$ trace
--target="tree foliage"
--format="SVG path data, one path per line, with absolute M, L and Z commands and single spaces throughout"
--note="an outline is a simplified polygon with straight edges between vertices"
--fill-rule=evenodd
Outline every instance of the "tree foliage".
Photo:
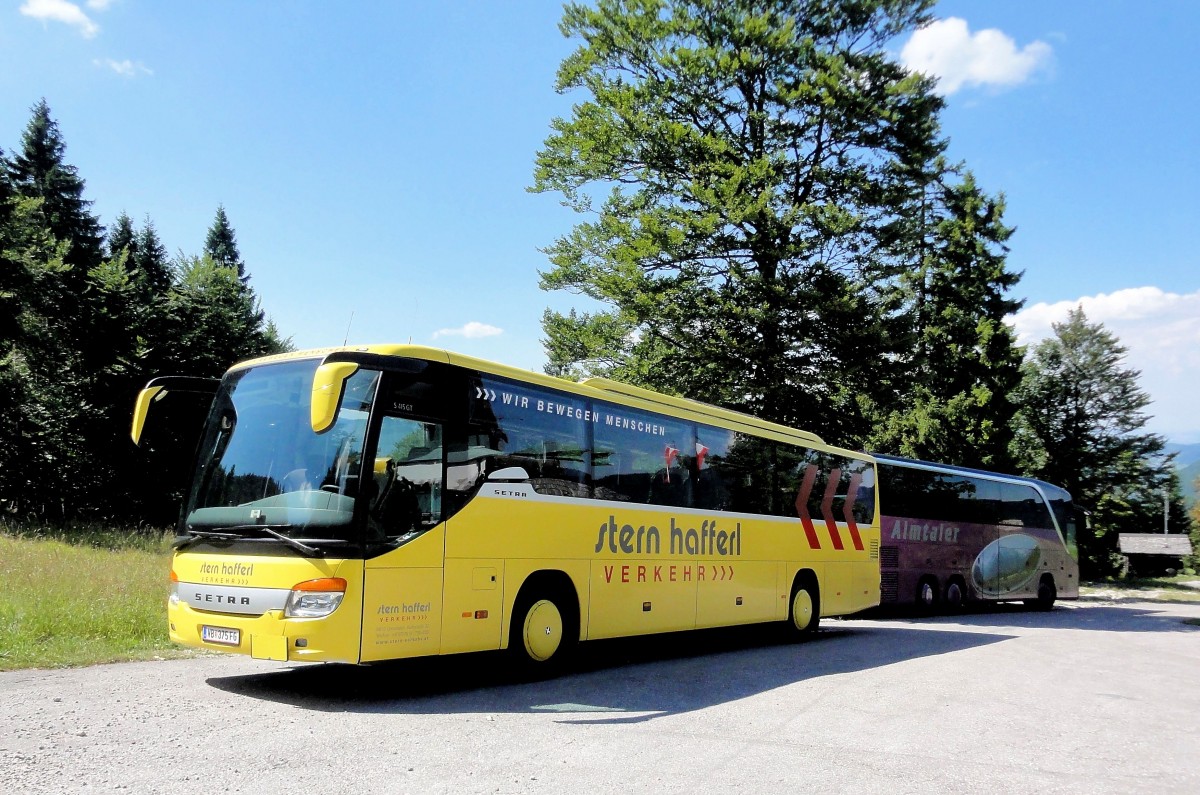
M 238 278 L 244 282 L 247 278 L 245 274 L 245 266 L 236 242 L 236 234 L 230 223 L 223 205 L 219 205 L 215 215 L 214 220 L 207 233 L 204 245 L 204 255 L 216 263 L 236 271 Z
M 544 321 L 550 372 L 567 375 L 602 374 L 732 407 L 827 434 L 848 445 L 865 439 L 879 421 L 893 421 L 881 440 L 898 449 L 916 449 L 931 436 L 894 415 L 900 396 L 958 435 L 957 451 L 983 438 L 989 450 L 1001 449 L 1006 416 L 974 418 L 989 413 L 1003 383 L 985 372 L 992 356 L 1012 369 L 995 313 L 1003 311 L 1003 299 L 969 310 L 948 293 L 963 285 L 1002 291 L 1016 280 L 1003 271 L 1001 204 L 983 195 L 968 176 L 954 184 L 937 123 L 943 103 L 929 78 L 909 72 L 886 52 L 887 43 L 930 20 L 925 0 L 793 0 L 602 0 L 594 8 L 567 4 L 561 30 L 583 42 L 559 67 L 557 88 L 586 94 L 567 119 L 556 119 L 537 160 L 532 190 L 561 192 L 567 205 L 591 217 L 546 249 L 551 266 L 542 276 L 544 289 L 573 291 L 599 302 L 595 311 L 547 312 Z M 914 393 L 907 378 L 921 358 L 917 347 L 937 343 L 935 328 L 968 348 L 978 364 L 952 385 L 921 377 Z M 940 291 L 929 297 L 943 315 L 923 316 L 913 306 L 921 279 Z M 913 210 L 930 203 L 927 223 L 915 223 Z
M 138 389 L 154 375 L 177 373 L 216 375 L 238 359 L 285 349 L 288 343 L 266 319 L 247 280 L 228 219 L 220 209 L 218 217 L 231 245 L 229 262 L 183 256 L 174 267 L 148 216 L 140 229 L 122 212 L 107 236 L 84 194 L 85 182 L 65 159 L 66 144 L 45 100 L 35 105 L 17 152 L 9 158 L 0 150 L 0 509 L 12 514 L 35 514 L 52 520 L 83 516 L 163 523 L 173 520 L 158 497 L 168 487 L 128 439 L 130 409 Z
M 1013 231 L 1002 222 L 1003 200 L 988 197 L 979 188 L 970 172 L 957 181 L 942 178 L 929 186 L 910 216 L 915 222 L 910 239 L 916 242 L 915 267 L 900 276 L 908 341 L 891 372 L 900 372 L 888 404 L 879 412 L 868 442 L 871 449 L 935 461 L 1005 471 L 1013 469 L 1009 452 L 1015 408 L 1009 397 L 1019 382 L 1023 353 L 1005 319 L 1019 309 L 1022 302 L 1008 297 L 1020 277 L 1006 268 L 1006 243 Z
M 1014 396 L 1019 409 L 1012 452 L 1025 471 L 1065 487 L 1079 503 L 1092 511 L 1090 532 L 1080 539 L 1081 565 L 1087 576 L 1108 575 L 1117 567 L 1117 533 L 1162 531 L 1163 493 L 1168 493 L 1176 522 L 1188 521 L 1171 456 L 1164 455 L 1164 438 L 1144 430 L 1150 397 L 1138 387 L 1139 372 L 1125 365 L 1126 348 L 1101 324 L 1089 322 L 1082 308 L 1076 308 L 1064 323 L 1054 324 L 1054 336 L 1038 344 L 1026 359 L 1021 383 Z

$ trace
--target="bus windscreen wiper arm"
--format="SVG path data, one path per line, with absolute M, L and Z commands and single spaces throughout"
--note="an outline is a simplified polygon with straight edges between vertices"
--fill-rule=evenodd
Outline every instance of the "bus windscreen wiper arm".
M 173 544 L 173 548 L 177 550 L 181 549 L 199 540 L 210 540 L 233 541 L 242 537 L 235 533 L 188 529 L 186 536 L 178 536 Z
M 251 530 L 263 533 L 307 555 L 314 555 L 319 554 L 320 550 L 301 541 L 290 537 L 277 531 L 295 527 L 291 524 L 276 524 L 272 525 L 262 524 L 248 524 L 229 527 L 229 531 L 247 531 Z
M 291 528 L 295 525 L 285 524 L 272 525 L 258 524 L 235 525 L 224 528 L 224 532 L 189 529 L 190 535 L 175 544 L 175 549 L 180 549 L 199 540 L 215 540 L 226 541 L 249 540 L 242 533 L 246 531 L 255 531 L 263 533 L 307 555 L 318 555 L 320 550 L 306 543 L 341 543 L 341 539 L 294 539 L 277 531 Z

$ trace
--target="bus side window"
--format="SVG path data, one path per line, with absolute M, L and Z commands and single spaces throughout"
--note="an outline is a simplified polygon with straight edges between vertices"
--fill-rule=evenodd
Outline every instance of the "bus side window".
M 1012 483 L 1006 483 L 1001 485 L 1001 511 L 1000 524 L 1007 526 L 1048 528 L 1053 526 L 1048 513 L 1048 508 L 1035 489 L 1028 485 Z
M 597 420 L 594 424 L 594 451 L 592 457 L 594 496 L 599 499 L 688 508 L 692 503 L 696 431 L 691 423 L 643 411 L 597 401 L 591 408 Z
M 731 476 L 727 463 L 729 447 L 734 436 L 733 432 L 702 425 L 697 427 L 697 436 L 695 444 L 695 455 L 692 461 L 694 472 L 693 502 L 694 507 L 705 510 L 730 510 L 730 493 L 729 480 Z
M 373 471 L 376 492 L 371 504 L 370 518 L 377 535 L 395 538 L 428 529 L 441 521 L 443 464 L 442 425 L 401 417 L 388 416 L 383 418 Z
M 529 477 L 529 485 L 538 493 L 559 496 L 590 497 L 589 458 L 589 423 L 585 423 L 586 401 L 571 394 L 482 375 L 471 381 L 467 451 L 455 451 L 456 458 L 465 457 L 477 463 L 477 483 L 491 471 L 519 466 Z M 453 459 L 450 465 L 456 470 L 467 471 Z

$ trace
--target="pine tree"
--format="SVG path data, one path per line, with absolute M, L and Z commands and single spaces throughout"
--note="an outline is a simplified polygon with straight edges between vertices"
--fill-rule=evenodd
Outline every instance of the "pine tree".
M 1065 487 L 1078 503 L 1092 511 L 1091 532 L 1080 538 L 1081 567 L 1085 577 L 1112 574 L 1117 564 L 1117 535 L 1121 532 L 1147 532 L 1160 525 L 1163 490 L 1179 494 L 1172 456 L 1163 455 L 1165 439 L 1143 430 L 1150 417 L 1145 412 L 1151 399 L 1138 385 L 1139 372 L 1125 365 L 1126 348 L 1103 325 L 1090 323 L 1081 307 L 1071 311 L 1066 322 L 1053 325 L 1054 336 L 1039 343 L 1025 360 L 1021 385 L 1014 396 L 1019 409 L 1012 452 L 1027 473 Z
M 219 205 L 214 220 L 208 231 L 204 246 L 204 254 L 220 265 L 236 270 L 239 279 L 243 282 L 247 281 L 244 264 L 237 246 L 235 232 L 230 223 L 223 205 Z
M 175 363 L 179 372 L 197 376 L 218 377 L 230 366 L 240 360 L 282 351 L 286 342 L 279 340 L 260 306 L 255 292 L 243 282 L 232 268 L 205 255 L 200 257 L 183 257 L 176 261 L 177 285 L 170 298 L 170 314 L 176 323 L 171 335 L 176 347 Z
M 537 158 L 533 191 L 558 191 L 575 211 L 596 215 L 546 249 L 552 266 L 542 277 L 543 288 L 583 293 L 604 305 L 595 313 L 546 313 L 543 322 L 551 372 L 569 375 L 604 374 L 806 427 L 848 444 L 863 437 L 869 426 L 867 394 L 879 385 L 878 369 L 896 357 L 890 319 L 897 306 L 889 288 L 906 265 L 895 221 L 933 176 L 927 172 L 944 148 L 937 120 L 943 104 L 930 79 L 910 73 L 887 53 L 888 42 L 929 20 L 927 0 L 862 0 L 858 2 L 729 0 L 600 0 L 595 8 L 568 3 L 560 28 L 583 43 L 559 67 L 557 90 L 586 92 L 567 119 L 558 119 Z
M 10 173 L 16 192 L 23 197 L 42 200 L 39 212 L 46 228 L 55 239 L 70 243 L 65 262 L 72 267 L 67 280 L 72 287 L 81 287 L 89 270 L 101 263 L 103 230 L 97 217 L 90 212 L 91 202 L 83 198 L 84 180 L 79 177 L 77 168 L 65 162 L 65 143 L 57 122 L 51 118 L 49 106 L 43 98 L 32 109 L 32 115 L 23 135 L 20 150 L 11 160 Z
M 155 300 L 164 299 L 172 284 L 171 262 L 166 249 L 159 237 L 152 220 L 147 215 L 134 241 L 134 270 L 150 296 Z
M 126 212 L 122 212 L 108 231 L 107 246 L 110 258 L 115 258 L 125 251 L 132 256 L 137 250 L 134 227 L 131 219 Z
M 1012 229 L 1003 224 L 1004 200 L 984 195 L 969 172 L 958 182 L 940 179 L 925 192 L 907 221 L 916 224 L 916 267 L 901 277 L 900 286 L 911 342 L 902 367 L 887 370 L 900 375 L 893 387 L 893 402 L 878 420 L 870 441 L 870 449 L 953 464 L 1011 471 L 1013 467 L 1009 452 L 1015 408 L 1009 397 L 1019 383 L 1023 353 L 1005 319 L 1020 308 L 1021 302 L 1007 297 L 1020 278 L 1006 268 L 1005 257 Z

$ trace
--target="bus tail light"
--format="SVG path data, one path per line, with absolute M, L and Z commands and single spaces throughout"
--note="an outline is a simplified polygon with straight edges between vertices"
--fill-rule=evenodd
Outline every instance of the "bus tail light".
M 321 578 L 298 583 L 292 589 L 285 608 L 285 617 L 298 617 L 313 618 L 329 616 L 340 605 L 344 597 L 347 584 L 346 580 L 341 578 Z

